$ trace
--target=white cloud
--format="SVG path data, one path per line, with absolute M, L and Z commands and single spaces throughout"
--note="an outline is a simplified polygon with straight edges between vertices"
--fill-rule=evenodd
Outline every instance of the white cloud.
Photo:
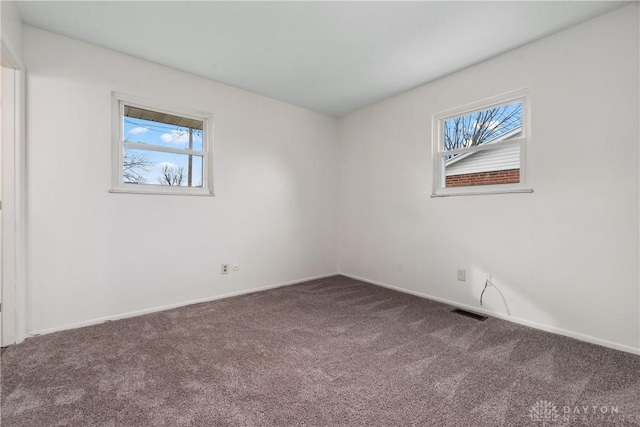
M 128 133 L 133 134 L 139 134 L 144 133 L 148 131 L 148 129 L 143 127 L 136 127 L 129 130 Z
M 189 139 L 189 135 L 188 132 L 184 131 L 172 130 L 171 133 L 163 133 L 160 137 L 165 143 L 184 144 L 188 143 Z
M 157 164 L 157 168 L 161 170 L 166 166 L 171 169 L 175 169 L 179 167 L 175 164 L 171 162 L 162 162 Z

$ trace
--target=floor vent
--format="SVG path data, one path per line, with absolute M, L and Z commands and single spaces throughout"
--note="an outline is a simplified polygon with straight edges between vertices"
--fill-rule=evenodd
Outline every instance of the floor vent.
M 455 309 L 451 312 L 474 319 L 480 321 L 484 321 L 489 317 L 460 309 Z

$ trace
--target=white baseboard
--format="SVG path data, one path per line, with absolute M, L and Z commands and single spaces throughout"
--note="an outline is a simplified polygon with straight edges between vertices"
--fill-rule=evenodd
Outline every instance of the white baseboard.
M 340 271 L 340 275 L 401 292 L 453 306 L 519 324 L 541 330 L 565 336 L 590 343 L 634 354 L 640 355 L 640 348 L 636 348 L 587 335 L 553 326 L 547 325 L 521 318 L 503 314 L 438 297 L 415 291 L 406 289 L 346 273 Z
M 325 278 L 338 275 L 336 272 L 310 277 L 254 288 L 207 297 L 165 305 L 103 317 L 41 330 L 35 331 L 31 331 L 27 336 L 32 337 L 72 329 L 103 323 L 109 321 L 138 316 L 142 315 L 171 309 L 184 306 L 205 302 L 258 292 L 285 286 L 292 285 L 308 281 Z
M 212 301 L 296 284 L 312 280 L 325 278 L 337 275 L 341 275 L 375 285 L 461 308 L 537 329 L 569 337 L 594 344 L 639 355 L 640 349 L 553 326 L 543 324 L 518 317 L 510 316 L 488 310 L 419 292 L 391 285 L 377 281 L 342 272 L 336 272 L 310 277 L 244 290 L 192 300 L 113 315 L 31 332 L 27 336 L 36 336 L 103 323 L 109 321 L 138 316 L 203 302 Z

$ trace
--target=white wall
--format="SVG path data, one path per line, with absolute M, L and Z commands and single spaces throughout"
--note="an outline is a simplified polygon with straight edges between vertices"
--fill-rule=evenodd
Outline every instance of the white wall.
M 479 310 L 478 300 L 486 274 L 491 274 L 505 301 L 494 288 L 486 291 L 484 310 L 513 320 L 630 351 L 640 349 L 639 232 L 639 158 L 638 8 L 635 4 L 393 98 L 338 120 L 210 81 L 25 26 L 25 61 L 28 68 L 28 224 L 29 228 L 28 331 L 39 332 L 82 324 L 92 320 L 326 274 L 337 271 Z M 214 113 L 216 198 L 110 194 L 110 94 L 113 90 Z M 532 136 L 530 147 L 533 194 L 430 198 L 432 173 L 430 159 L 431 114 L 524 86 L 531 86 Z M 218 274 L 221 262 L 241 263 L 241 271 L 224 276 Z M 456 268 L 467 268 L 467 282 L 456 281 Z
M 311 277 L 335 272 L 335 255 L 336 119 L 117 53 L 26 26 L 24 32 L 24 57 L 28 71 L 27 89 L 28 121 L 28 331 L 37 332 L 76 325 L 100 318 Z M 200 197 L 110 194 L 111 90 L 211 113 L 214 117 L 215 183 L 216 197 Z M 240 271 L 221 276 L 220 263 L 241 263 Z
M 486 275 L 491 273 L 511 312 L 495 289 L 486 290 L 484 308 L 514 320 L 631 351 L 639 351 L 639 267 L 639 58 L 638 7 L 637 3 L 344 117 L 339 122 L 341 170 L 339 270 L 344 273 L 467 306 L 479 307 L 479 297 Z M 532 139 L 528 152 L 532 159 L 531 184 L 535 193 L 441 198 L 429 198 L 432 186 L 431 145 L 431 114 L 526 86 L 531 87 Z M 456 281 L 456 268 L 467 268 L 467 282 Z
M 17 6 L 17 2 L 3 0 L 0 4 L 0 23 L 2 44 L 8 49 L 16 61 L 21 61 L 22 53 L 22 22 L 19 11 Z
M 23 25 L 16 2 L 2 0 L 0 4 L 1 26 L 0 36 L 2 47 L 2 164 L 1 168 L 2 204 L 2 278 L 1 282 L 2 302 L 2 324 L 1 345 L 9 345 L 24 340 L 25 327 L 25 284 L 24 227 L 24 110 L 24 65 L 22 59 L 22 33 Z

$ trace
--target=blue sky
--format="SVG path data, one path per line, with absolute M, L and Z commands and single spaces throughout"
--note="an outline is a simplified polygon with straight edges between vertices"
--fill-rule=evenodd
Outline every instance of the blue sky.
M 495 111 L 494 119 L 488 123 L 488 130 L 485 134 L 486 139 L 482 142 L 490 141 L 518 127 L 522 126 L 522 103 L 518 101 L 512 103 L 506 104 L 493 108 L 480 110 L 468 114 L 452 117 L 446 120 L 444 126 L 444 137 L 448 136 L 451 140 L 456 140 L 461 136 L 460 129 L 456 135 L 454 124 L 457 118 L 462 118 L 464 133 L 473 134 L 475 130 L 479 128 L 478 118 L 483 116 L 486 117 L 488 112 Z M 464 147 L 451 147 L 450 149 L 470 147 L 471 141 L 465 141 Z M 445 150 L 449 148 L 445 145 Z
M 182 149 L 188 149 L 189 141 L 188 128 L 128 117 L 124 117 L 124 141 L 142 143 L 150 146 L 167 147 Z M 150 164 L 148 172 L 138 168 L 137 172 L 145 176 L 145 184 L 160 185 L 158 181 L 162 174 L 162 169 L 165 165 L 171 168 L 184 168 L 186 177 L 188 166 L 188 155 L 162 152 L 158 151 L 133 149 L 125 147 L 125 153 L 143 155 Z M 202 186 L 202 157 L 193 155 L 192 170 L 192 186 Z M 196 129 L 193 136 L 193 150 L 202 150 L 202 132 Z M 187 182 L 186 178 L 181 185 L 186 186 Z

